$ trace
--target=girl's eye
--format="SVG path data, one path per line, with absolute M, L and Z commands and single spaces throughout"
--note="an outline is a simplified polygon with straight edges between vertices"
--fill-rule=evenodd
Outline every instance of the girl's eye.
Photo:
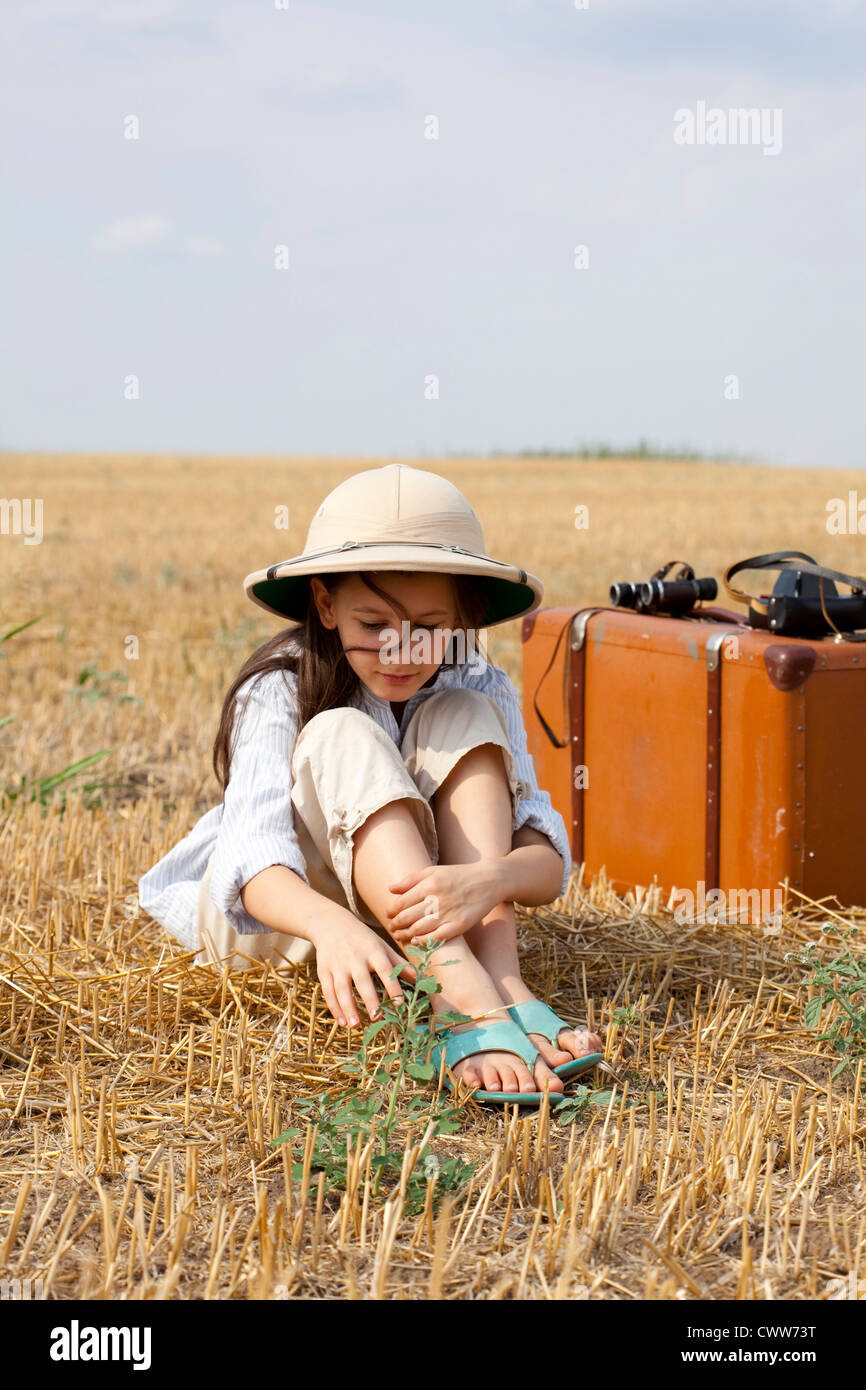
M 387 629 L 387 624 L 380 622 L 368 622 L 360 619 L 362 627 L 368 630 L 375 631 L 382 631 Z M 430 631 L 435 630 L 429 625 L 415 624 L 416 630 Z

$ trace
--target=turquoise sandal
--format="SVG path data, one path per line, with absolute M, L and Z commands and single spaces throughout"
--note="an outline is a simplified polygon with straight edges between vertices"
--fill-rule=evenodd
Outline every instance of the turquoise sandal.
M 549 1006 L 541 1001 L 535 1000 L 520 1004 L 507 1006 L 509 1014 L 526 1035 L 535 1034 L 542 1036 L 556 1046 L 559 1034 L 563 1030 L 578 1031 L 576 1027 L 562 1021 Z M 552 1068 L 554 1073 L 563 1078 L 575 1075 L 580 1072 L 593 1070 L 604 1063 L 602 1053 L 593 1053 Z
M 429 1059 L 439 1072 L 443 1051 L 447 1066 L 453 1066 L 466 1057 L 483 1052 L 500 1051 L 516 1054 L 525 1062 L 531 1073 L 540 1054 L 517 1024 L 504 1021 L 498 1021 L 484 1027 L 472 1029 L 456 1034 L 446 1031 L 432 1049 Z M 544 1097 L 543 1092 L 494 1092 L 478 1089 L 471 1093 L 472 1100 L 507 1104 L 540 1105 Z M 550 1093 L 550 1106 L 558 1105 L 567 1099 L 564 1093 Z M 446 1074 L 444 1078 L 449 1090 L 455 1089 Z

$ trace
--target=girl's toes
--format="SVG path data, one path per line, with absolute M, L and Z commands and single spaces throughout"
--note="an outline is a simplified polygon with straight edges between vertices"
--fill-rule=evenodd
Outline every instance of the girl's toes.
M 547 1065 L 552 1068 L 566 1063 L 573 1060 L 573 1054 L 555 1047 L 546 1039 L 538 1035 L 530 1035 L 531 1040 L 538 1049 Z
M 543 1091 L 547 1085 L 551 1094 L 560 1093 L 564 1090 L 564 1084 L 562 1078 L 556 1076 L 543 1059 L 538 1061 L 535 1068 L 535 1083 L 538 1090 Z
M 500 1074 L 499 1079 L 499 1089 L 506 1093 L 513 1094 L 521 1089 L 518 1083 L 518 1078 L 514 1070 L 505 1064 L 501 1064 L 498 1069 Z
M 584 1030 L 561 1032 L 559 1039 L 569 1050 L 569 1054 L 566 1060 L 571 1060 L 602 1051 L 601 1039 L 595 1034 L 591 1034 Z
M 515 1068 L 516 1073 L 515 1078 L 517 1091 L 527 1093 L 534 1092 L 538 1089 L 535 1081 L 528 1068 L 524 1064 Z
M 492 1062 L 484 1062 L 482 1069 L 482 1073 L 484 1080 L 484 1089 L 490 1091 L 496 1091 L 500 1089 L 500 1079 L 498 1067 Z

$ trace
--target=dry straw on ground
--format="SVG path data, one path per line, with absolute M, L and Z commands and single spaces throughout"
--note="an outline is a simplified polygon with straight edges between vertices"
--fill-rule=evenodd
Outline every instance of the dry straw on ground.
M 374 1198 L 367 1152 L 354 1152 L 348 1193 L 326 1193 L 311 1171 L 291 1181 L 286 1154 L 268 1148 L 300 1099 L 347 1083 L 338 1068 L 356 1042 L 332 1026 L 310 970 L 231 972 L 199 966 L 136 906 L 135 880 L 216 798 L 207 759 L 221 692 L 247 650 L 274 630 L 238 597 L 238 575 L 301 547 L 314 500 L 353 465 L 301 467 L 288 498 L 279 463 L 18 460 L 4 475 L 4 494 L 46 498 L 46 537 L 41 547 L 4 549 L 3 627 L 44 614 L 3 656 L 3 782 L 48 774 L 85 753 L 116 746 L 103 776 L 119 780 L 90 809 L 84 794 L 7 805 L 0 828 L 0 1279 L 36 1280 L 47 1298 L 823 1299 L 866 1288 L 866 1108 L 862 1071 L 830 1083 L 834 1057 L 803 1025 L 803 967 L 783 959 L 838 917 L 831 905 L 789 901 L 779 926 L 680 926 L 653 894 L 616 897 L 601 879 L 585 889 L 578 879 L 555 907 L 520 914 L 521 950 L 528 982 L 565 1015 L 585 1019 L 605 1036 L 606 1058 L 621 1079 L 610 1102 L 561 1129 L 550 1116 L 467 1105 L 460 1133 L 435 1141 L 438 1150 L 476 1163 L 472 1182 L 454 1198 L 411 1216 L 404 1207 L 411 1151 L 400 1184 Z M 528 567 L 556 574 L 549 600 L 599 601 L 570 523 L 575 503 L 594 497 L 599 528 L 593 561 L 605 583 L 635 570 L 613 482 L 634 464 L 545 470 L 537 518 L 553 532 L 531 538 Z M 683 552 L 703 569 L 702 524 L 716 547 L 705 568 L 718 574 L 718 529 L 700 507 L 711 484 L 745 488 L 740 470 L 665 467 L 629 473 L 652 521 L 666 481 L 670 521 L 640 539 L 646 569 Z M 517 554 L 519 506 L 530 504 L 525 469 L 441 463 L 485 516 L 492 553 Z M 766 525 L 773 480 L 755 473 L 752 500 L 759 516 L 724 546 L 725 559 L 787 543 L 823 554 L 816 534 Z M 274 505 L 300 498 L 290 537 L 267 530 Z M 800 484 L 799 508 L 847 487 L 811 476 Z M 669 501 L 679 481 L 696 518 L 690 538 Z M 514 633 L 493 654 L 518 678 Z M 613 1023 L 614 1009 L 633 1003 L 639 1018 L 627 1025 Z M 123 641 L 139 636 L 139 661 L 124 663 Z M 866 911 L 837 914 L 862 924 Z

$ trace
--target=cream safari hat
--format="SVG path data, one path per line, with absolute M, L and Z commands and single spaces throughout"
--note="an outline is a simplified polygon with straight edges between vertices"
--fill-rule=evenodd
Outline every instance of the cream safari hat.
M 461 492 L 442 476 L 400 463 L 358 472 L 334 489 L 324 500 L 311 521 L 303 553 L 250 575 L 244 581 L 245 594 L 255 603 L 270 612 L 301 623 L 307 615 L 309 576 L 349 571 L 426 571 L 477 576 L 487 597 L 487 611 L 478 626 L 489 627 L 529 613 L 541 604 L 544 587 L 539 579 L 514 565 L 487 556 L 479 518 Z

